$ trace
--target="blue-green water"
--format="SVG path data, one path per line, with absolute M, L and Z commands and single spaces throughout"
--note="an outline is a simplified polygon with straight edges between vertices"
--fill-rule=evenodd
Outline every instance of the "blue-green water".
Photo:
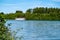
M 13 31 L 18 31 L 16 35 L 16 37 L 21 37 L 21 40 L 55 40 L 60 40 L 60 21 L 22 21 L 12 20 L 8 20 L 6 23 L 6 26 L 9 26 L 7 24 L 11 24 L 12 25 L 7 28 L 11 27 L 9 28 Z M 20 39 L 17 38 L 17 40 L 20 40 Z M 13 32 L 12 34 L 14 34 Z

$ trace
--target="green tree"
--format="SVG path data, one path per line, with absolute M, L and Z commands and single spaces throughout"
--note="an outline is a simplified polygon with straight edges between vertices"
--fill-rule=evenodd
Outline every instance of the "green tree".
M 21 11 L 17 10 L 16 13 L 24 13 Z
M 29 9 L 25 12 L 27 13 L 31 13 L 31 10 L 33 9 Z
M 5 24 L 5 20 L 0 14 L 0 40 L 13 40 L 10 32 L 9 33 L 9 29 L 3 24 Z
M 2 11 L 0 14 L 4 14 Z

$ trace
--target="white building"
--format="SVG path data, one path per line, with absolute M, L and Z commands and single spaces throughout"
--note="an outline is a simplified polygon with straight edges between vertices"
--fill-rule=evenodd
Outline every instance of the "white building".
M 14 20 L 25 20 L 25 18 L 17 18 Z

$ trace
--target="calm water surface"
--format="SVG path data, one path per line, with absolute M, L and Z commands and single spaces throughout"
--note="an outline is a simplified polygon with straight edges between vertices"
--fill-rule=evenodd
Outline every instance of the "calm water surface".
M 17 38 L 17 40 L 21 40 L 19 39 L 24 40 L 60 40 L 60 21 L 22 21 L 12 20 L 8 20 L 6 23 L 6 26 L 8 26 L 8 28 L 10 28 L 11 32 L 16 31 L 17 32 L 16 37 L 20 37 L 20 39 Z M 9 26 L 7 24 L 11 24 L 11 26 Z M 12 34 L 14 34 L 13 32 Z

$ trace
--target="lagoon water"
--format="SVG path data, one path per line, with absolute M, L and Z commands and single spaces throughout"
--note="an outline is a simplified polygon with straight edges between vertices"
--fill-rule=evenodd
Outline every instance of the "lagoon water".
M 10 30 L 11 30 L 13 37 L 14 35 L 13 36 L 14 32 L 12 31 L 16 31 L 17 32 L 15 36 L 15 37 L 19 37 L 21 38 L 16 38 L 16 40 L 21 40 L 19 39 L 24 40 L 60 40 L 60 21 L 27 21 L 25 20 L 21 21 L 13 20 L 8 20 L 6 23 L 6 27 L 7 25 Z M 9 27 L 8 24 L 11 24 Z

